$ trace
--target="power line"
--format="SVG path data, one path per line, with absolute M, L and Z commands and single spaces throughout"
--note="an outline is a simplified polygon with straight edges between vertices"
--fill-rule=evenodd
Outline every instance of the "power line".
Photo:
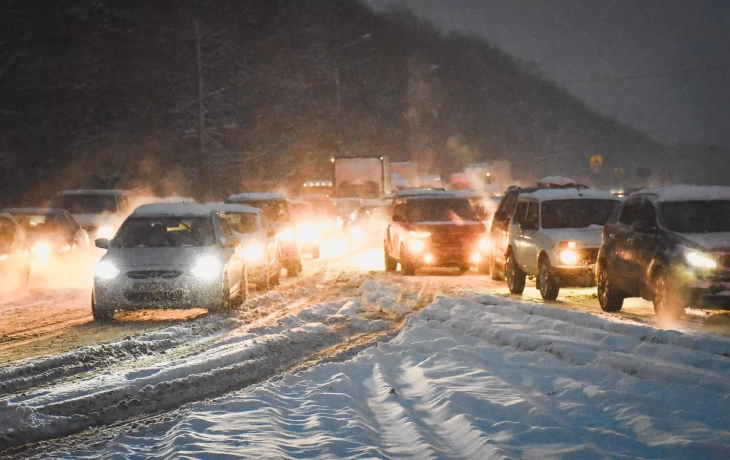
M 711 66 L 703 68 L 683 69 L 670 70 L 645 74 L 617 76 L 613 77 L 599 77 L 580 80 L 575 80 L 561 81 L 560 84 L 577 84 L 592 83 L 614 81 L 624 81 L 657 78 L 703 72 L 709 72 L 720 71 L 730 69 L 730 64 L 722 64 L 724 65 Z

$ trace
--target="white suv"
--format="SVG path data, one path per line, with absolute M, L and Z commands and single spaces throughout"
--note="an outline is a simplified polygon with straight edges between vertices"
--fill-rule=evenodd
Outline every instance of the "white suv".
M 594 285 L 594 269 L 601 240 L 603 226 L 621 201 L 609 192 L 590 190 L 580 187 L 563 189 L 544 189 L 520 195 L 508 229 L 508 244 L 506 254 L 506 276 L 510 293 L 521 294 L 524 290 L 526 276 L 536 278 L 536 286 L 545 300 L 555 300 L 561 287 Z

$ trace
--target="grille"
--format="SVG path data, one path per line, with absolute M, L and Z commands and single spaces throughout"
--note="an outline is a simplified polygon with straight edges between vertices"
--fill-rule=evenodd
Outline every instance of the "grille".
M 179 277 L 184 273 L 182 271 L 166 270 L 146 270 L 144 271 L 131 271 L 126 274 L 127 277 L 131 279 L 140 280 L 157 278 L 162 279 L 173 279 Z
M 125 292 L 124 297 L 128 300 L 134 302 L 154 302 L 175 301 L 181 299 L 185 293 L 181 290 L 173 290 L 175 291 L 157 292 Z

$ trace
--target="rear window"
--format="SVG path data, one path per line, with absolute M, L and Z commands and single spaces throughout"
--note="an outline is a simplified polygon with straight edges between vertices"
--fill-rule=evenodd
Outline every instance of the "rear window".
M 251 213 L 234 213 L 226 212 L 225 217 L 226 220 L 229 224 L 232 230 L 238 233 L 247 234 L 255 233 L 259 230 L 258 223 L 257 214 Z
M 75 194 L 71 195 L 57 195 L 51 200 L 50 207 L 65 209 L 72 214 L 95 214 L 114 213 L 118 212 L 117 200 L 115 195 L 95 194 Z
M 416 199 L 408 200 L 406 207 L 406 220 L 410 222 L 422 222 L 477 221 L 478 219 L 468 200 L 461 198 L 431 198 L 429 199 Z
M 541 202 L 542 228 L 546 229 L 569 228 L 585 228 L 592 225 L 601 226 L 605 225 L 608 221 L 615 208 L 619 205 L 619 201 L 596 199 L 575 199 L 571 200 L 553 200 Z
M 61 216 L 56 216 L 52 214 L 38 214 L 14 213 L 13 216 L 23 230 L 28 233 L 52 233 L 57 231 L 62 224 Z
M 247 200 L 245 201 L 236 201 L 236 204 L 243 204 L 255 207 L 261 209 L 264 214 L 270 221 L 277 222 L 290 222 L 290 215 L 287 201 L 277 200 Z

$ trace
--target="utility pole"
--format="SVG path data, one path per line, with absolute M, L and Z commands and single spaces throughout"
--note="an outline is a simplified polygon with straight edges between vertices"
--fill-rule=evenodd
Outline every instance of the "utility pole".
M 336 94 L 336 111 L 337 133 L 337 146 L 338 154 L 342 155 L 343 134 L 342 131 L 341 108 L 340 80 L 339 67 L 339 62 L 337 62 L 335 67 L 334 74 Z M 339 49 L 335 59 L 338 60 Z
M 208 174 L 207 155 L 204 132 L 204 105 L 203 82 L 203 74 L 200 27 L 197 19 L 194 23 L 196 42 L 197 78 L 198 102 L 198 117 L 197 130 L 199 145 L 199 152 L 198 156 L 199 164 L 199 181 L 204 192 L 207 187 Z

